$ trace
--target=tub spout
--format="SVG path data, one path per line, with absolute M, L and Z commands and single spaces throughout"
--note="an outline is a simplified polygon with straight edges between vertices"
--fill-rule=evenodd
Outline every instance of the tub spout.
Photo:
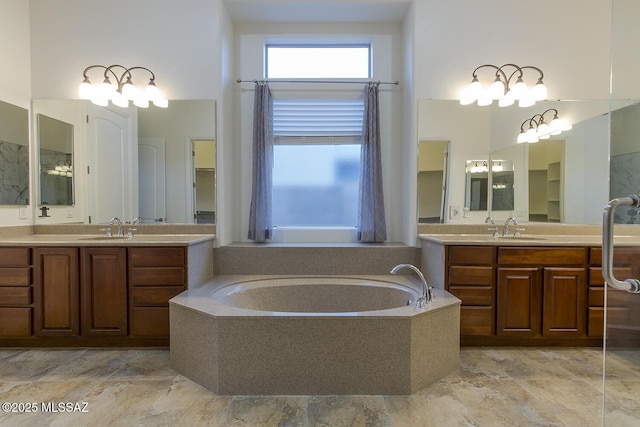
M 416 305 L 418 308 L 422 307 L 426 304 L 432 302 L 434 298 L 432 291 L 422 273 L 418 268 L 413 265 L 409 264 L 399 264 L 394 267 L 390 272 L 392 274 L 397 274 L 398 271 L 404 268 L 412 269 L 419 277 L 422 283 L 423 287 L 423 291 L 421 296 L 417 299 Z

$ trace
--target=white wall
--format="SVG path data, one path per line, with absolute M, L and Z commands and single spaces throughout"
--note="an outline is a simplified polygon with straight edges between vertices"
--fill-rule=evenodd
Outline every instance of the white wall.
M 31 97 L 30 78 L 31 74 L 30 47 L 29 3 L 23 0 L 0 0 L 0 46 L 3 64 L 0 68 L 0 98 L 1 100 L 29 110 Z M 27 218 L 20 219 L 19 206 L 0 206 L 0 225 L 30 225 L 33 221 L 33 214 L 31 208 L 27 209 Z M 33 201 L 35 195 L 33 185 L 31 183 L 29 200 Z M 29 158 L 33 158 L 32 152 Z

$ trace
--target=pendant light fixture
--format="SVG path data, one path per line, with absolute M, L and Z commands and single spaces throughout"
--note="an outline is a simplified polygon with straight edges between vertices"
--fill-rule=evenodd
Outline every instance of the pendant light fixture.
M 520 107 L 526 107 L 534 105 L 536 101 L 547 99 L 547 89 L 543 82 L 543 73 L 540 68 L 532 66 L 519 66 L 515 64 L 506 64 L 499 66 L 489 64 L 485 64 L 478 67 L 472 72 L 472 82 L 461 91 L 460 104 L 465 105 L 471 104 L 475 102 L 480 106 L 491 105 L 495 99 L 500 107 L 512 106 L 516 100 Z M 483 86 L 478 77 L 478 71 L 484 68 L 489 68 L 495 70 L 494 79 L 492 83 L 488 86 Z M 536 83 L 529 88 L 524 80 L 525 70 L 534 70 L 539 74 Z
M 156 106 L 162 108 L 168 108 L 168 100 L 164 98 L 155 83 L 155 76 L 153 72 L 147 68 L 138 66 L 128 68 L 115 64 L 109 66 L 97 65 L 93 65 L 86 68 L 83 72 L 83 80 L 79 87 L 79 95 L 81 99 L 90 99 L 95 105 L 107 106 L 110 100 L 115 105 L 124 108 L 128 108 L 130 100 L 135 105 L 142 108 L 148 108 L 150 101 Z M 146 87 L 142 89 L 135 86 L 132 79 L 132 71 L 143 70 L 150 74 L 150 80 Z M 87 73 L 94 68 L 103 69 L 102 78 L 102 82 L 97 85 L 92 85 Z M 113 78 L 116 82 L 111 82 Z

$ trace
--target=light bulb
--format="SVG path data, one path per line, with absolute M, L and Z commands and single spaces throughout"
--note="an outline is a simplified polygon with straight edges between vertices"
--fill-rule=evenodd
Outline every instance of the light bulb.
M 158 89 L 153 80 L 150 80 L 148 85 L 146 86 L 145 90 L 145 94 L 148 100 L 153 100 L 160 96 L 160 93 Z
M 131 101 L 135 100 L 136 96 L 137 96 L 138 90 L 133 83 L 129 77 L 123 85 L 121 91 L 122 95 L 128 100 L 132 100 Z
M 495 80 L 491 85 L 489 88 L 489 95 L 493 100 L 497 100 L 501 98 L 505 95 L 505 88 L 504 84 L 500 78 L 498 74 Z
M 547 97 L 547 89 L 543 82 L 542 83 L 542 78 L 539 78 L 535 86 L 531 89 L 532 95 L 533 98 L 537 101 L 545 100 Z
M 519 100 L 521 97 L 527 90 L 526 84 L 524 82 L 521 77 L 518 77 L 515 84 L 514 85 L 510 90 L 510 91 L 515 100 Z
M 93 92 L 94 89 L 91 83 L 88 78 L 85 78 L 81 84 L 79 86 L 79 91 L 78 91 L 80 99 L 91 99 Z

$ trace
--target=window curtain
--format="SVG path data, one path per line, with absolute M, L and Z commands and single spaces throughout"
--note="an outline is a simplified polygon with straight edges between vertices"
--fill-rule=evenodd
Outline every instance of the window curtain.
M 268 84 L 264 82 L 258 82 L 255 87 L 254 104 L 253 133 L 252 200 L 251 198 L 248 238 L 255 241 L 264 241 L 272 237 L 272 200 L 273 140 L 273 99 Z
M 379 83 L 369 83 L 364 90 L 364 103 L 363 126 L 361 150 L 361 162 L 359 196 L 358 220 L 357 231 L 358 240 L 362 242 L 382 242 L 386 240 L 386 226 L 384 206 L 382 170 L 379 122 Z

